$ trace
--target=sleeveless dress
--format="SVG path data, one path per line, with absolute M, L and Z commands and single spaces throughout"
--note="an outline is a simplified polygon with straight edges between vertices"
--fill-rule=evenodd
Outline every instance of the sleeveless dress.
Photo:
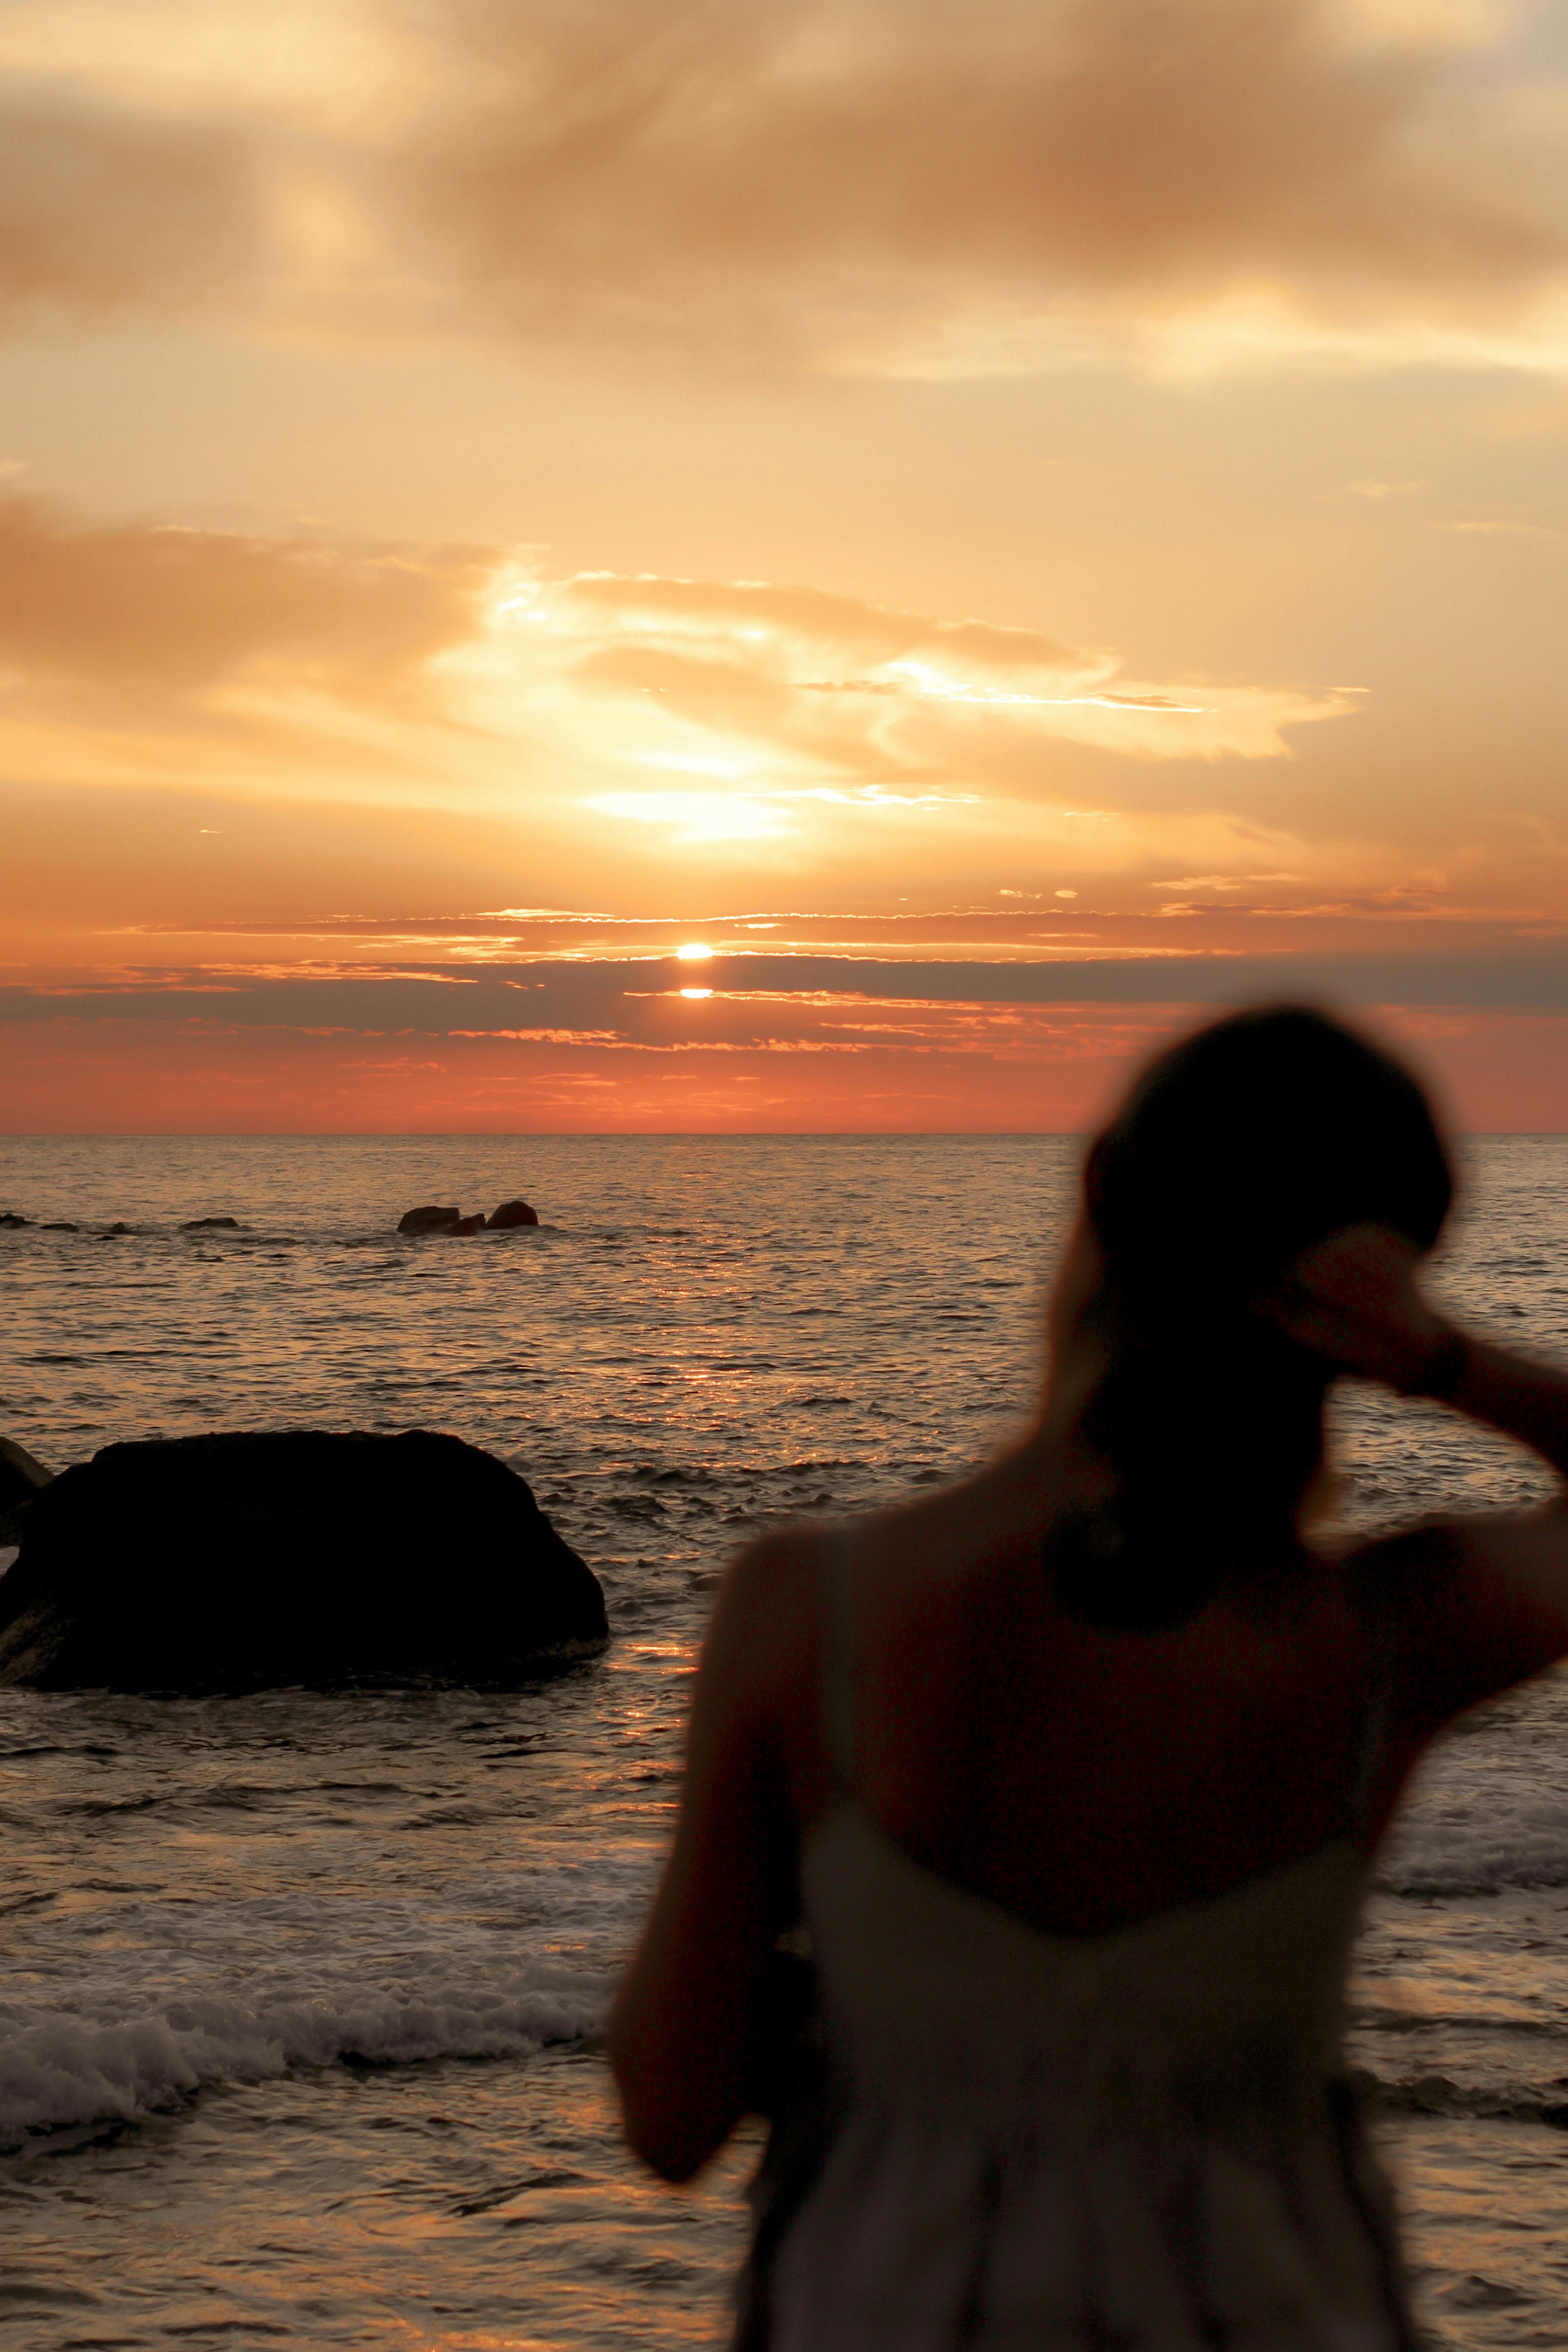
M 1366 1878 L 1360 1827 L 1381 1746 L 1378 1707 L 1369 1705 L 1342 1834 L 1226 1892 L 1096 1935 L 1051 1934 L 911 1860 L 879 1828 L 856 1792 L 848 1547 L 836 1542 L 824 1576 L 824 1732 L 835 1795 L 803 1843 L 802 1885 L 820 2000 L 816 2048 L 803 2041 L 795 2082 L 755 2186 L 756 2229 L 735 2345 L 779 2352 L 1404 2352 L 1414 2346 L 1388 2195 L 1363 2135 L 1340 2055 L 1342 1989 Z

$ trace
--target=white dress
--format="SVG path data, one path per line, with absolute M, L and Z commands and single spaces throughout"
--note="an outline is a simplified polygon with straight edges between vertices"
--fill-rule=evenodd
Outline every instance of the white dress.
M 1097 1935 L 1048 1934 L 911 1860 L 880 1829 L 856 1795 L 846 1559 L 836 1546 L 825 1628 L 825 1733 L 838 1794 L 805 1841 L 801 1877 L 820 1991 L 825 2063 L 815 2113 L 783 2120 L 757 2187 L 758 2228 L 737 2343 L 784 2352 L 1393 2352 L 1414 2344 L 1385 2188 L 1363 2141 L 1339 2053 L 1343 1982 L 1366 1878 L 1355 1819 L 1339 1837 L 1221 1894 Z

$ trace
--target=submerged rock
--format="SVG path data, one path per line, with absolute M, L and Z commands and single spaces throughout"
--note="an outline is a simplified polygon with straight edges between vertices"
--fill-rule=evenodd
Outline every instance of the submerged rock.
M 79 1224 L 67 1221 L 57 1221 L 44 1223 L 40 1229 L 45 1232 L 78 1232 L 81 1229 Z
M 508 1687 L 600 1648 L 608 1635 L 603 1593 L 592 1571 L 550 1526 L 525 1481 L 497 1459 L 449 1435 L 416 1431 L 393 1435 L 302 1431 L 216 1435 L 113 1445 L 54 1480 L 27 1506 L 19 1557 L 0 1585 L 0 1684 L 187 1693 L 431 1678 Z
M 537 1227 L 540 1222 L 536 1211 L 523 1200 L 514 1200 L 500 1204 L 488 1222 L 489 1229 L 503 1230 L 522 1227 Z
M 180 1228 L 184 1232 L 198 1232 L 211 1230 L 238 1230 L 238 1221 L 232 1216 L 216 1215 L 199 1218 L 184 1222 Z
M 27 1226 L 31 1221 L 18 1213 L 5 1212 L 0 1213 L 0 1229 L 17 1229 Z
M 461 1211 L 457 1207 L 426 1206 L 409 1210 L 401 1217 L 396 1229 L 400 1234 L 419 1234 L 448 1233 L 455 1229 L 461 1220 Z

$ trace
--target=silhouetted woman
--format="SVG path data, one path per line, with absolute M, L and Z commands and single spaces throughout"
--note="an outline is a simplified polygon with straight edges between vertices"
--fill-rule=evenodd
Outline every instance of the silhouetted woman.
M 1005 2347 L 1376 2352 L 1413 2341 L 1386 2200 L 1343 2078 L 1339 2045 L 1345 1973 L 1371 1856 L 1414 1759 L 1453 1717 L 1568 1652 L 1568 1510 L 1433 1523 L 1335 1558 L 1312 1550 L 1302 1520 L 1321 1473 L 1323 1396 L 1342 1370 L 1446 1402 L 1568 1470 L 1568 1379 L 1458 1332 L 1425 1302 L 1414 1277 L 1449 1207 L 1450 1170 L 1420 1089 L 1384 1055 L 1322 1015 L 1286 1007 L 1226 1019 L 1155 1059 L 1088 1157 L 1084 1206 L 1051 1301 L 1049 1380 L 1031 1433 L 971 1481 L 837 1528 L 797 1528 L 752 1546 L 725 1580 L 698 1677 L 677 1843 L 613 2023 L 611 2045 L 632 2145 L 667 2178 L 684 2180 L 721 2144 L 773 2063 L 776 2117 L 740 2337 L 794 2352 Z M 779 1940 L 804 1918 L 816 1960 L 821 2066 L 804 2035 L 777 2067 Z

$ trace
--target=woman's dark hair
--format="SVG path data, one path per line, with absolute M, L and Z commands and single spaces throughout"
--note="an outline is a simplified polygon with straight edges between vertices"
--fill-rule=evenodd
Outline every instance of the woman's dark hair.
M 1103 1625 L 1154 1628 L 1193 1613 L 1226 1572 L 1294 1543 L 1297 1511 L 1322 1463 L 1322 1405 L 1332 1368 L 1291 1341 L 1253 1307 L 1311 1243 L 1346 1225 L 1372 1221 L 1395 1228 L 1425 1253 L 1436 1240 L 1453 1197 L 1451 1165 L 1422 1089 L 1398 1064 L 1336 1021 L 1307 1007 L 1251 1009 L 1218 1022 L 1155 1057 L 1091 1147 L 1085 1170 L 1086 1210 L 1105 1265 L 1098 1312 L 1111 1345 L 1111 1363 L 1084 1413 L 1085 1436 L 1112 1471 L 1112 1492 L 1102 1504 L 1063 1519 L 1047 1547 L 1059 1592 L 1075 1612 Z

